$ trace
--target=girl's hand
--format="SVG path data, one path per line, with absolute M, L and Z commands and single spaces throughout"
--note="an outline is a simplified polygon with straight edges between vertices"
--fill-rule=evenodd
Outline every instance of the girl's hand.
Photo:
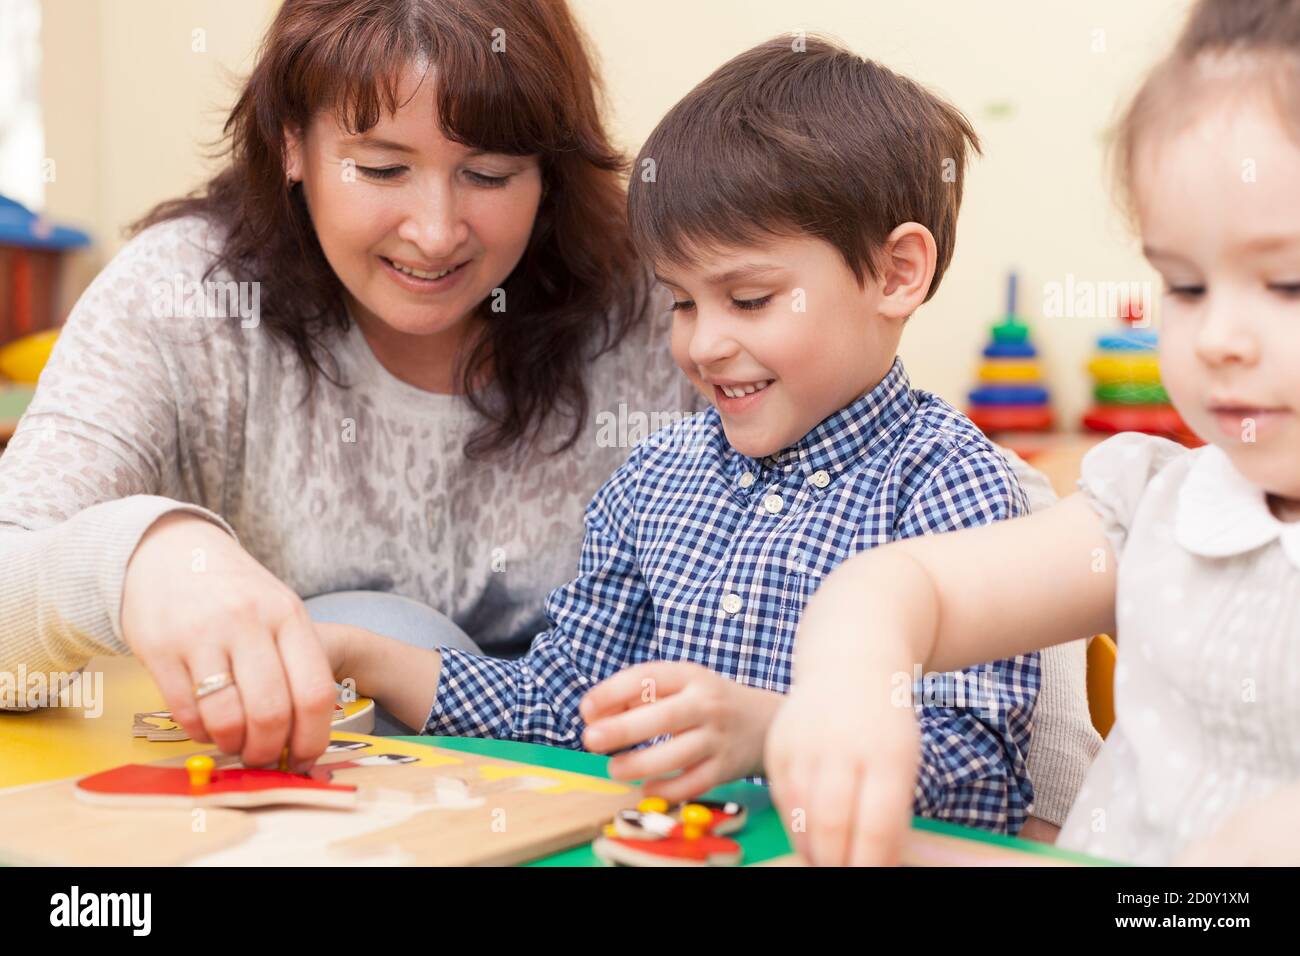
M 580 705 L 580 713 L 588 725 L 582 740 L 586 749 L 604 754 L 622 750 L 669 733 L 673 738 L 655 746 L 613 757 L 609 764 L 610 777 L 620 780 L 659 778 L 680 770 L 680 775 L 665 779 L 650 779 L 645 792 L 675 802 L 694 797 L 716 785 L 761 771 L 763 743 L 770 720 L 782 700 L 779 693 L 742 686 L 700 665 L 686 662 L 652 662 L 627 668 L 588 691 Z
M 301 600 L 213 523 L 194 515 L 179 513 L 165 515 L 145 533 L 127 565 L 120 614 L 124 640 L 153 677 L 175 719 L 199 742 L 213 742 L 226 753 L 238 753 L 249 766 L 273 765 L 287 746 L 292 770 L 307 770 L 327 745 L 336 693 L 330 663 Z M 203 679 L 228 673 L 235 683 L 196 701 L 193 690 Z
M 910 824 L 920 756 L 920 731 L 911 707 L 892 703 L 887 685 L 872 692 L 848 673 L 835 687 L 827 683 L 796 687 L 775 716 L 767 741 L 765 763 L 773 797 L 796 850 L 808 861 L 816 865 L 897 865 Z

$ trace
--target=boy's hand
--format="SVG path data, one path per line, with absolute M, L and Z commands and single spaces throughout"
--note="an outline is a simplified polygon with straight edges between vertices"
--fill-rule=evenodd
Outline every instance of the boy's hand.
M 651 662 L 627 668 L 588 691 L 581 703 L 579 711 L 588 725 L 583 738 L 584 747 L 593 752 L 610 753 L 628 748 L 662 735 L 672 734 L 672 739 L 649 748 L 613 757 L 608 765 L 611 778 L 622 780 L 657 778 L 679 770 L 682 774 L 668 779 L 651 779 L 644 789 L 673 803 L 693 797 L 721 783 L 761 771 L 763 743 L 771 719 L 783 697 L 779 693 L 742 686 L 694 662 Z
M 838 686 L 797 684 L 773 720 L 767 742 L 765 763 L 773 797 L 797 852 L 814 865 L 896 865 L 899 860 L 903 840 L 910 826 L 920 753 L 920 731 L 912 709 L 892 703 L 886 686 L 873 693 L 847 675 Z

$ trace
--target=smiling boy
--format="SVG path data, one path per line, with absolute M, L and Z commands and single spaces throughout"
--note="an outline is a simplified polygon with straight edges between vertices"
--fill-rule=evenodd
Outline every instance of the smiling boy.
M 637 244 L 673 297 L 672 355 L 712 408 L 652 435 L 602 487 L 589 506 L 578 576 L 546 602 L 550 626 L 519 661 L 494 660 L 447 649 L 431 652 L 386 642 L 350 642 L 339 666 L 397 715 L 430 733 L 511 738 L 611 753 L 610 773 L 619 779 L 655 778 L 647 788 L 670 799 L 687 798 L 734 777 L 760 774 L 765 731 L 791 680 L 795 636 L 801 611 L 822 578 L 851 555 L 892 540 L 994 522 L 1029 510 L 1008 462 L 967 419 L 935 396 L 912 388 L 896 352 L 905 322 L 934 292 L 952 256 L 966 159 L 976 137 L 962 114 L 907 79 L 822 40 L 785 37 L 760 45 L 725 64 L 673 108 L 647 140 L 631 177 L 629 212 Z M 1034 795 L 1024 764 L 1039 679 L 1038 657 L 1031 654 L 930 683 L 931 700 L 918 710 L 923 743 L 915 811 L 999 831 L 1018 831 Z

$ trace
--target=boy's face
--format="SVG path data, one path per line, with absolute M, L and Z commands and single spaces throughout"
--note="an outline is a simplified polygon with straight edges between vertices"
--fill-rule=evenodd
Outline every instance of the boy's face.
M 1211 111 L 1178 136 L 1149 150 L 1138 171 L 1139 211 L 1146 255 L 1165 281 L 1160 334 L 1160 362 L 1163 381 L 1177 409 L 1199 436 L 1225 451 L 1242 474 L 1267 491 L 1290 501 L 1289 513 L 1300 514 L 1300 360 L 1300 195 L 1294 185 L 1300 178 L 1300 150 L 1280 127 L 1270 104 L 1255 102 Z M 1243 156 L 1257 164 L 1258 177 L 1244 175 Z
M 655 273 L 675 298 L 671 348 L 675 359 L 699 391 L 718 408 L 728 441 L 739 452 L 755 459 L 791 446 L 825 418 L 854 401 L 881 380 L 895 360 L 902 324 L 879 320 L 877 313 L 882 296 L 880 284 L 866 277 L 861 287 L 839 252 L 823 240 L 802 236 L 773 239 L 763 244 L 711 250 L 692 256 L 692 264 L 662 264 Z

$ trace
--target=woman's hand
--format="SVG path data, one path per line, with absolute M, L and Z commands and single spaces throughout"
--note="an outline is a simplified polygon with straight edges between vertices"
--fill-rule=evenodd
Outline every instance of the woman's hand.
M 224 530 L 196 515 L 176 513 L 164 516 L 145 533 L 127 566 L 120 614 L 124 639 L 152 676 L 173 715 L 197 742 L 214 742 L 223 752 L 238 753 L 249 766 L 273 764 L 287 746 L 292 770 L 305 771 L 327 746 L 336 692 L 329 661 L 301 599 L 244 551 Z M 235 684 L 196 701 L 192 688 L 204 679 L 225 673 L 232 675 Z
M 650 779 L 644 790 L 674 802 L 694 797 L 716 785 L 761 771 L 763 744 L 770 721 L 782 698 L 778 693 L 740 685 L 700 665 L 686 662 L 654 662 L 629 667 L 592 688 L 581 701 L 580 713 L 588 725 L 582 741 L 591 752 L 606 753 L 622 750 L 669 733 L 672 739 L 651 747 L 611 758 L 609 775 L 618 781 L 660 777 L 680 770 L 680 775 L 665 779 Z

